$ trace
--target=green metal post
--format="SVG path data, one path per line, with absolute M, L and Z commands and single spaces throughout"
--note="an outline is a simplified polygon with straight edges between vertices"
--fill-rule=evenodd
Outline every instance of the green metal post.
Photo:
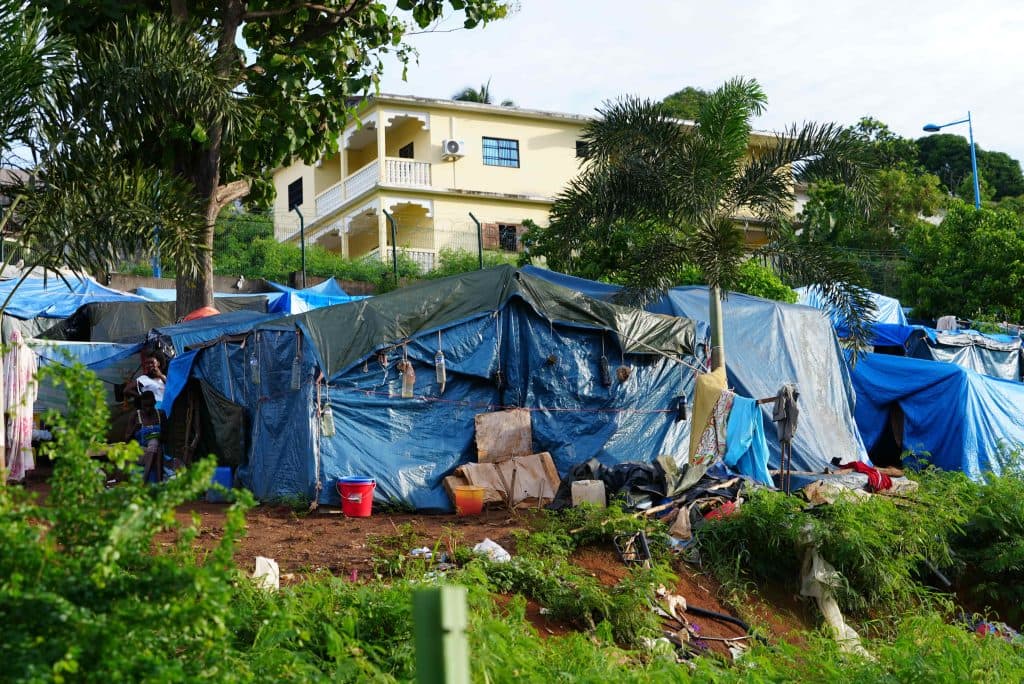
M 482 270 L 483 268 L 482 230 L 482 226 L 479 220 L 475 217 L 473 213 L 469 211 L 469 215 L 476 225 L 477 229 L 478 247 L 479 269 Z
M 418 684 L 470 684 L 469 652 L 466 631 L 467 622 L 466 588 L 458 586 L 442 586 L 415 591 L 413 598 L 413 611 L 416 660 L 416 675 Z
M 397 224 L 392 214 L 386 210 L 382 210 L 389 223 L 391 228 L 392 250 L 393 266 L 393 270 L 395 281 L 395 287 L 398 287 L 399 272 L 398 268 L 397 251 Z
M 306 286 L 306 253 L 305 246 L 304 223 L 304 217 L 296 205 L 293 209 L 299 218 L 300 224 L 300 242 L 301 264 L 301 287 L 303 290 Z

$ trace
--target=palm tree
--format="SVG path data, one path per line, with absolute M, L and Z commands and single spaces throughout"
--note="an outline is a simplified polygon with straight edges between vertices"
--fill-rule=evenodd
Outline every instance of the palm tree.
M 468 86 L 454 94 L 451 99 L 457 101 L 470 102 L 486 104 L 492 104 L 492 98 L 490 88 L 490 78 L 486 83 L 482 84 L 479 89 Z M 515 103 L 510 99 L 506 99 L 501 102 L 501 106 L 506 107 L 514 107 Z
M 156 98 L 161 84 L 148 79 L 142 60 L 131 61 L 122 35 L 99 35 L 73 52 L 56 36 L 42 14 L 13 0 L 0 0 L 0 29 L 7 40 L 0 49 L 0 72 L 5 74 L 0 92 L 13 105 L 0 113 L 3 135 L 0 152 L 31 146 L 37 159 L 5 194 L 13 196 L 13 203 L 0 220 L 0 232 L 14 228 L 26 258 L 23 279 L 36 268 L 98 273 L 125 256 L 152 252 L 154 226 L 161 226 L 161 251 L 180 264 L 181 273 L 195 272 L 204 252 L 202 238 L 203 218 L 187 182 L 140 163 L 131 156 L 132 147 L 161 134 L 175 135 L 152 126 L 154 116 L 171 105 Z M 188 49 L 177 36 L 164 36 L 145 58 L 166 65 L 167 71 L 187 69 Z M 110 64 L 122 64 L 134 77 L 121 80 L 122 89 L 113 91 Z M 210 95 L 196 90 L 197 98 Z
M 765 227 L 770 245 L 757 252 L 786 260 L 788 274 L 798 280 L 819 285 L 824 296 L 845 317 L 857 339 L 865 340 L 871 304 L 864 291 L 846 284 L 857 279 L 856 268 L 819 245 L 799 244 L 787 219 L 794 201 L 793 182 L 829 178 L 851 185 L 866 208 L 870 185 L 861 145 L 837 124 L 796 124 L 770 141 L 752 135 L 751 119 L 763 112 L 767 99 L 756 81 L 736 77 L 711 93 L 700 105 L 695 126 L 681 126 L 663 104 L 626 97 L 604 106 L 582 135 L 588 160 L 583 170 L 556 199 L 551 212 L 551 223 L 531 240 L 531 254 L 543 254 L 551 267 L 626 284 L 625 297 L 641 303 L 667 290 L 683 262 L 697 265 L 710 288 L 709 317 L 712 324 L 713 367 L 725 364 L 720 297 L 735 282 L 738 268 L 748 256 L 737 215 L 749 216 Z

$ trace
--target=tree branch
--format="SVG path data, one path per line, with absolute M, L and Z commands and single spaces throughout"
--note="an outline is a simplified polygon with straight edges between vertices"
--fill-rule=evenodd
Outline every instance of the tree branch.
M 353 0 L 345 9 L 336 9 L 323 5 L 310 2 L 297 2 L 287 7 L 275 10 L 262 10 L 246 12 L 242 17 L 245 21 L 264 18 L 268 18 L 286 15 L 303 8 L 323 13 L 341 19 L 348 18 L 355 9 L 357 5 L 361 4 L 360 0 Z
M 214 201 L 217 207 L 218 211 L 232 202 L 246 196 L 250 191 L 250 182 L 247 180 L 237 180 L 218 187 L 215 192 Z

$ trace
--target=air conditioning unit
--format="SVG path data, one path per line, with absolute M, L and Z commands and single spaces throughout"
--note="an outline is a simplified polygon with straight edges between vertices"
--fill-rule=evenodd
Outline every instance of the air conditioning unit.
M 445 160 L 456 160 L 466 155 L 466 143 L 462 140 L 447 139 L 442 141 L 442 158 Z

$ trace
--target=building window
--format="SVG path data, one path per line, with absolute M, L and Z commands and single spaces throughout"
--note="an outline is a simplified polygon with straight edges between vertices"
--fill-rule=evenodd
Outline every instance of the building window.
M 518 168 L 520 166 L 519 159 L 519 144 L 517 140 L 482 137 L 483 164 L 487 165 Z
M 412 141 L 406 145 L 402 147 L 398 150 L 398 157 L 405 159 L 414 159 L 414 145 Z
M 578 140 L 575 142 L 576 148 L 576 158 L 584 159 L 588 158 L 588 144 L 586 141 Z
M 288 212 L 303 204 L 303 185 L 301 177 L 287 185 L 288 205 Z
M 512 224 L 498 224 L 498 237 L 499 247 L 502 251 L 515 252 L 519 252 L 519 226 Z

